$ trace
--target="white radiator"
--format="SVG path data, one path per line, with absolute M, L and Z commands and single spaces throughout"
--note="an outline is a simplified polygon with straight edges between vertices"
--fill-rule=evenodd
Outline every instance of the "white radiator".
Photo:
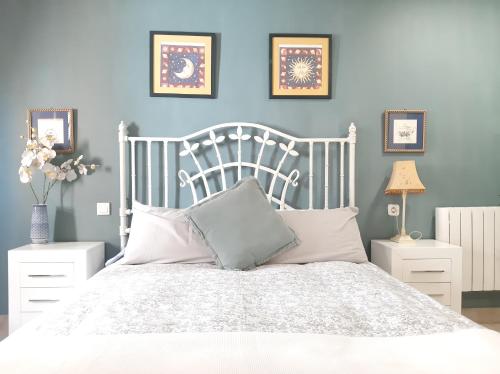
M 479 291 L 500 290 L 500 207 L 452 207 L 450 208 L 436 208 L 436 239 L 462 246 L 463 250 L 463 291 Z

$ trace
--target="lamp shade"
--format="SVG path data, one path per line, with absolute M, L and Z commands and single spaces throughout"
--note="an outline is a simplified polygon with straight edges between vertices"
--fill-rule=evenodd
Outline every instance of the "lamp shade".
M 388 184 L 385 190 L 385 194 L 402 194 L 404 190 L 408 193 L 420 193 L 425 191 L 425 187 L 420 180 L 416 168 L 415 160 L 410 160 L 406 161 L 395 161 L 393 164 L 393 170 Z

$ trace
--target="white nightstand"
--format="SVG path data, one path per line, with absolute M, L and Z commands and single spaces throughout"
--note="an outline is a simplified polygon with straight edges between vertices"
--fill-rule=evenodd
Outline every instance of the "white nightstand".
M 461 314 L 462 284 L 462 247 L 434 240 L 419 240 L 412 244 L 402 244 L 386 240 L 371 240 L 371 261 L 378 266 L 396 278 L 410 285 Z
M 59 242 L 42 245 L 28 245 L 13 249 L 8 251 L 8 278 L 9 300 L 9 333 L 11 333 L 29 320 L 39 315 L 52 305 L 59 301 L 76 287 L 98 272 L 104 265 L 104 242 Z

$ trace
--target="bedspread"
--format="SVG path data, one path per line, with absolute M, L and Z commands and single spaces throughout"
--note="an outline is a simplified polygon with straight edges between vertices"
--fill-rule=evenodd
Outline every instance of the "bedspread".
M 226 271 L 207 264 L 189 265 L 174 264 L 114 265 L 105 269 L 89 280 L 78 296 L 58 306 L 55 310 L 21 329 L 23 333 L 41 335 L 113 335 L 117 334 L 247 332 L 327 334 L 349 336 L 380 337 L 418 335 L 456 331 L 478 326 L 472 322 L 388 275 L 372 264 L 356 264 L 344 262 L 325 262 L 302 265 L 275 265 L 263 266 L 251 271 Z

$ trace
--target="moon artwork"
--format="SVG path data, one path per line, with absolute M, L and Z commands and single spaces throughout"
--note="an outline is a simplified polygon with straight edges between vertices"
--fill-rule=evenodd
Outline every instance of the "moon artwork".
M 321 46 L 316 47 L 306 46 L 280 46 L 280 89 L 307 89 L 311 90 L 318 89 L 321 85 L 322 65 L 322 50 Z
M 195 67 L 194 69 L 194 65 L 192 61 L 186 58 L 182 58 L 183 61 L 184 59 L 185 65 L 181 72 L 174 72 L 175 75 L 180 79 L 187 79 L 191 77 L 194 73 Z
M 200 88 L 205 86 L 205 63 L 204 59 L 205 53 L 205 47 L 197 45 L 173 45 L 163 44 L 161 48 L 161 87 L 186 88 Z

